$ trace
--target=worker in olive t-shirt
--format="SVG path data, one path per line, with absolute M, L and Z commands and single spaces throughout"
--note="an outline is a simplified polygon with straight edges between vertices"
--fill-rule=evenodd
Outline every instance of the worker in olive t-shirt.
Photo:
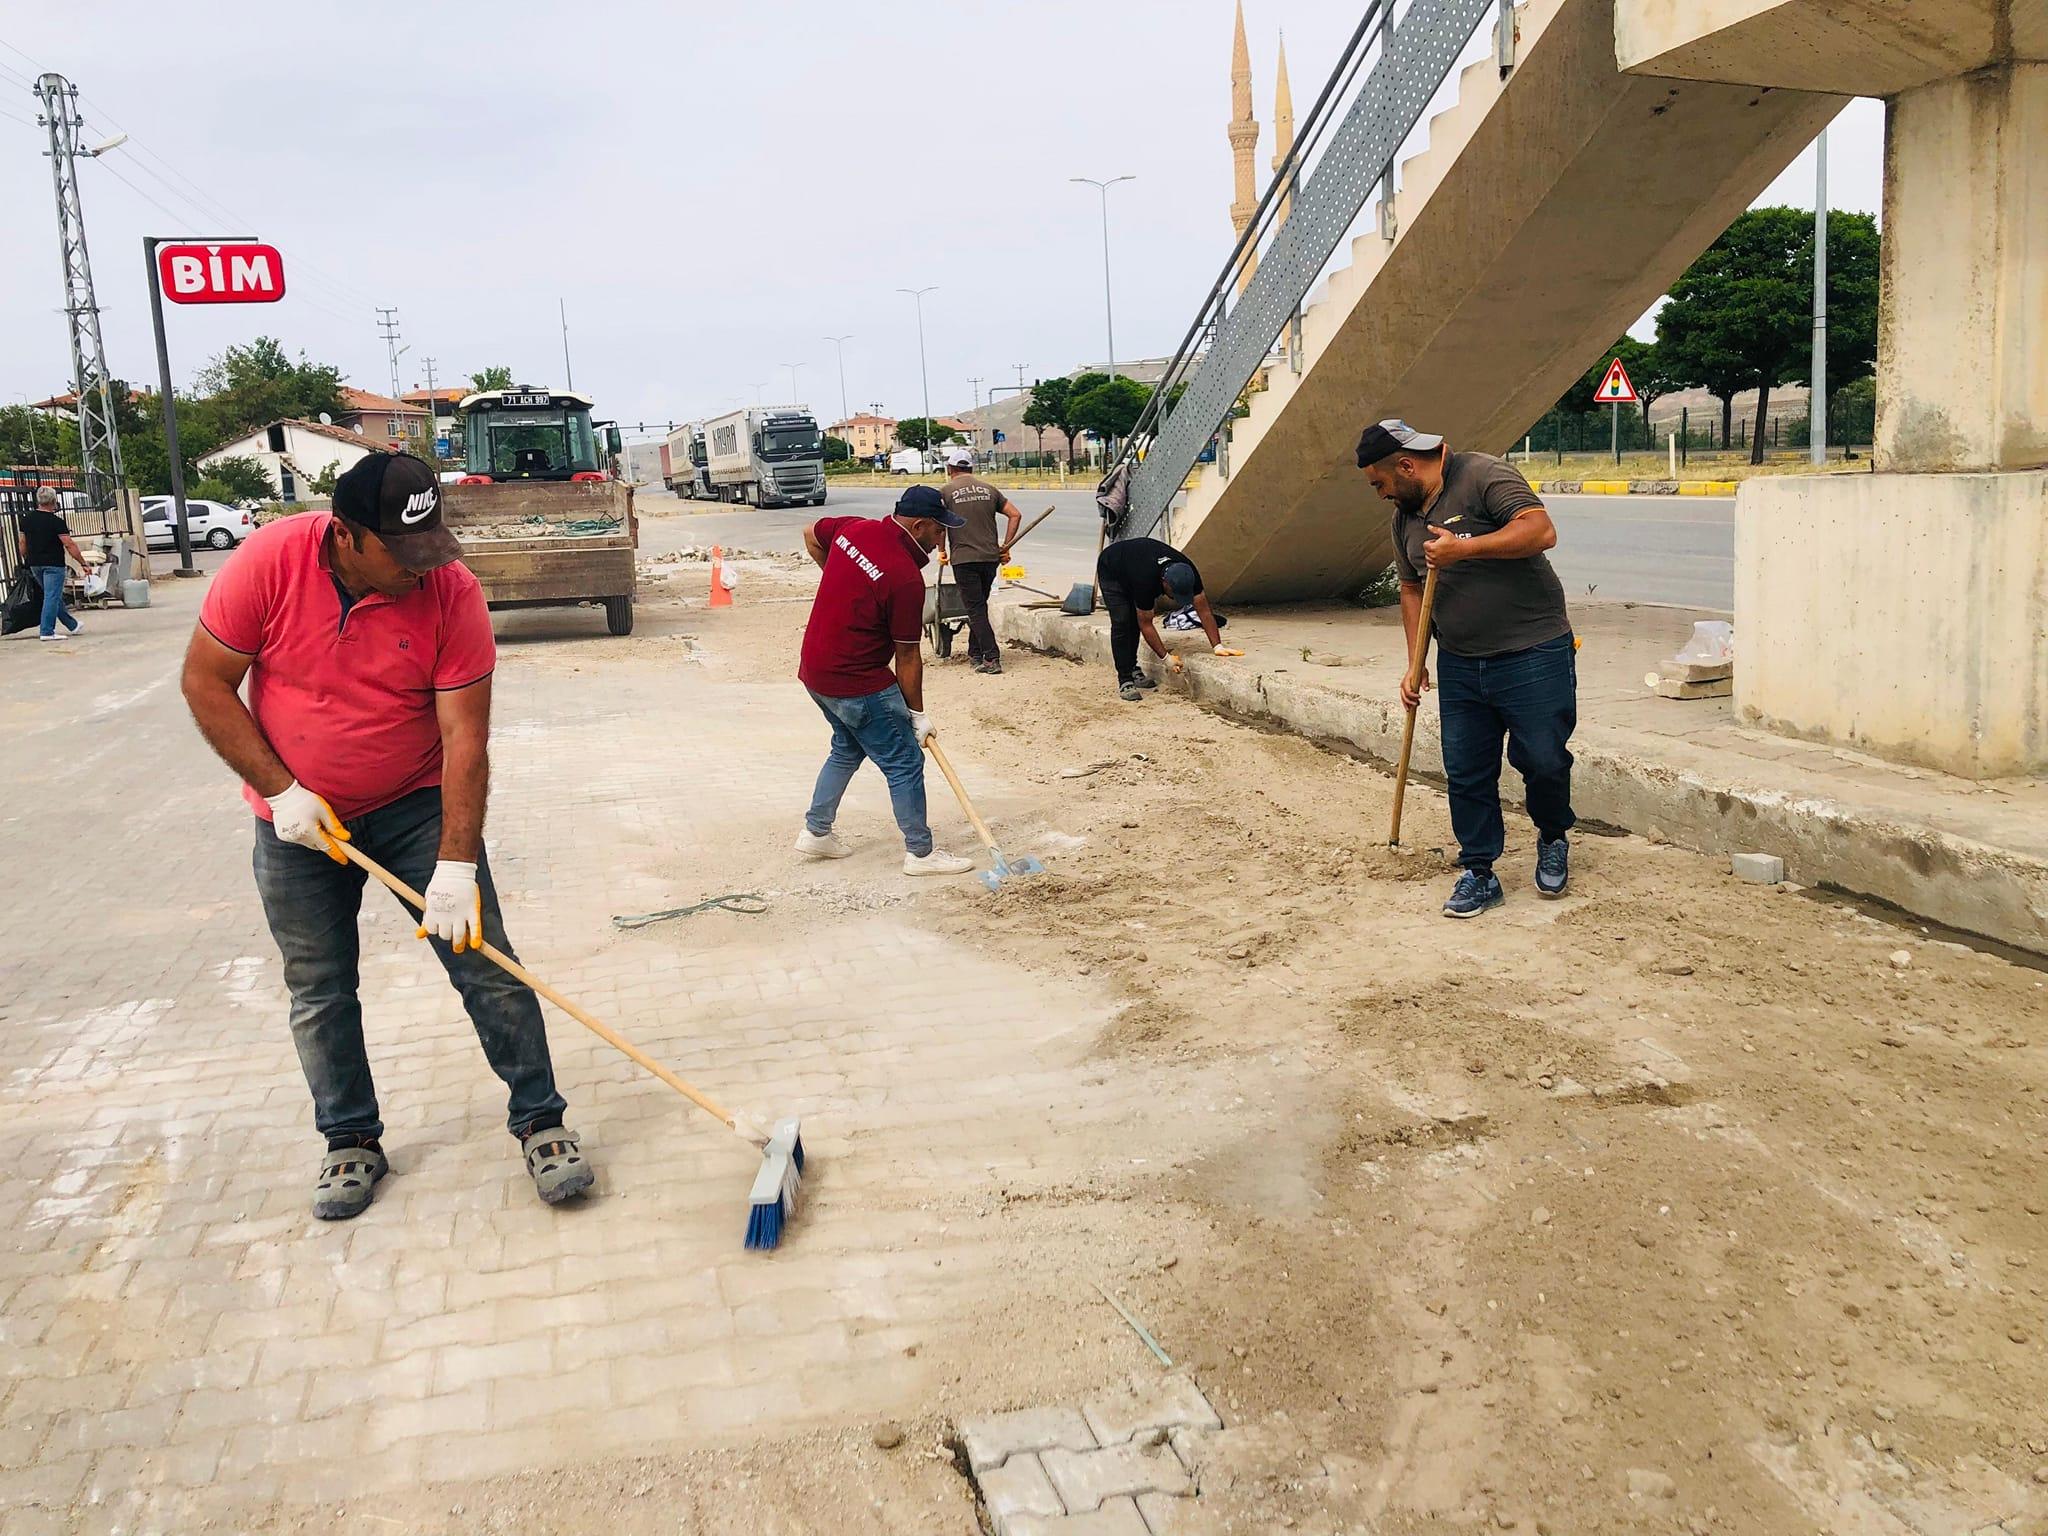
M 1366 427 L 1355 456 L 1376 491 L 1394 505 L 1394 545 L 1410 659 L 1426 641 L 1418 633 L 1425 572 L 1437 573 L 1432 628 L 1437 643 L 1440 730 L 1451 817 L 1463 872 L 1443 910 L 1448 917 L 1471 918 L 1505 901 L 1493 866 L 1503 851 L 1505 833 L 1499 793 L 1502 748 L 1525 782 L 1527 809 L 1538 835 L 1535 887 L 1543 897 L 1562 896 L 1569 879 L 1571 737 L 1576 721 L 1576 646 L 1561 584 L 1544 553 L 1556 544 L 1556 530 L 1542 502 L 1514 466 L 1487 454 L 1452 451 L 1441 436 L 1421 433 L 1397 419 Z M 1404 668 L 1402 701 L 1411 710 L 1430 681 L 1425 669 L 1416 694 L 1409 691 Z
M 942 562 L 949 561 L 968 613 L 969 654 L 975 673 L 1001 673 L 1000 649 L 988 616 L 988 602 L 1000 565 L 1006 561 L 1021 524 L 1020 512 L 1001 490 L 974 475 L 971 450 L 956 446 L 946 456 L 948 480 L 939 493 L 946 505 L 963 520 L 963 526 L 948 531 Z M 1006 529 L 999 540 L 996 531 L 996 513 L 1006 516 Z

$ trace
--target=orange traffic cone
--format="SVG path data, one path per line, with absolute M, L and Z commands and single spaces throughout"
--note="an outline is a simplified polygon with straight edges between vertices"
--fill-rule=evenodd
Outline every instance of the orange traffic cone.
M 713 546 L 711 561 L 709 608 L 729 607 L 733 605 L 732 594 L 724 579 L 721 547 Z

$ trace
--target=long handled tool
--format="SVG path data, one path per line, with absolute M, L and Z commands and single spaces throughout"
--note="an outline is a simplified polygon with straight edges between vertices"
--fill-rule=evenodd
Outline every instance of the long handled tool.
M 1014 861 L 1008 859 L 997 844 L 990 829 L 972 805 L 962 784 L 936 738 L 926 738 L 924 745 L 938 764 L 967 816 L 991 855 L 993 868 L 979 877 L 988 889 L 995 891 L 1009 878 L 1044 873 L 1044 865 L 1035 856 L 1027 855 Z
M 770 1132 L 763 1133 L 654 1059 L 490 943 L 479 939 L 475 946 L 480 953 L 737 1134 L 762 1149 L 765 1159 L 752 1188 L 746 1247 L 772 1250 L 779 1243 L 782 1227 L 795 1213 L 804 1162 L 799 1121 L 794 1117 L 778 1121 Z M 331 844 L 407 904 L 424 912 L 424 897 L 347 841 Z
M 1420 608 L 1417 637 L 1406 680 L 1409 691 L 1418 693 L 1426 669 L 1438 572 L 1433 565 L 1427 570 Z M 1417 705 L 1410 705 L 1407 710 L 1394 787 L 1389 847 L 1399 847 L 1402 814 L 1416 724 Z

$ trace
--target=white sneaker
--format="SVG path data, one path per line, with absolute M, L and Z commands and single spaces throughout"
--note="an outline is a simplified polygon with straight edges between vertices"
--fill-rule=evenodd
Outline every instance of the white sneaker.
M 41 642 L 54 642 L 66 637 L 64 637 L 54 632 L 49 634 L 42 634 L 38 637 Z
M 902 871 L 908 876 L 956 875 L 970 872 L 976 867 L 973 860 L 935 849 L 922 857 L 906 853 Z
M 836 833 L 831 832 L 821 835 L 814 835 L 806 828 L 800 830 L 794 845 L 796 851 L 808 857 L 823 859 L 837 859 L 849 856 L 852 850 L 836 837 Z

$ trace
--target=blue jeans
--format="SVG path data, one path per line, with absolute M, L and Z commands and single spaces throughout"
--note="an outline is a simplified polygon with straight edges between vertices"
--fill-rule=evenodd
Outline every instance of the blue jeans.
M 40 584 L 42 592 L 42 604 L 40 616 L 40 634 L 46 637 L 52 635 L 60 618 L 68 631 L 75 632 L 79 627 L 69 610 L 64 597 L 66 569 L 63 565 L 31 567 Z
M 1571 633 L 1525 650 L 1487 658 L 1468 658 L 1442 651 L 1436 663 L 1442 746 L 1450 813 L 1464 869 L 1489 870 L 1504 850 L 1504 829 L 1499 791 L 1503 734 L 1507 759 L 1523 776 L 1528 814 L 1545 841 L 1563 837 L 1577 821 L 1569 802 L 1572 756 L 1567 745 L 1576 723 L 1576 660 Z
M 255 877 L 291 996 L 290 1026 L 314 1105 L 316 1128 L 329 1139 L 380 1136 L 383 1129 L 363 1037 L 358 985 L 359 938 L 357 920 L 367 874 L 354 864 L 336 864 L 327 854 L 279 839 L 268 821 L 257 819 L 253 862 Z M 457 956 L 444 941 L 427 940 L 457 990 L 494 1071 L 510 1089 L 508 1127 L 514 1131 L 559 1124 L 567 1108 L 556 1088 L 540 1006 L 532 991 L 473 950 Z M 435 785 L 346 822 L 356 846 L 416 889 L 425 889 L 437 861 L 442 822 L 440 789 Z M 511 956 L 486 858 L 480 849 L 477 861 L 485 939 Z M 408 924 L 418 915 L 400 902 Z
M 807 689 L 833 727 L 832 744 L 815 786 L 813 801 L 804 820 L 811 834 L 821 836 L 831 832 L 842 797 L 863 759 L 873 761 L 887 780 L 895 816 L 909 853 L 920 858 L 932 851 L 933 839 L 927 820 L 923 752 L 913 733 L 909 709 L 899 687 L 893 683 L 875 694 L 846 698 L 829 697 Z

